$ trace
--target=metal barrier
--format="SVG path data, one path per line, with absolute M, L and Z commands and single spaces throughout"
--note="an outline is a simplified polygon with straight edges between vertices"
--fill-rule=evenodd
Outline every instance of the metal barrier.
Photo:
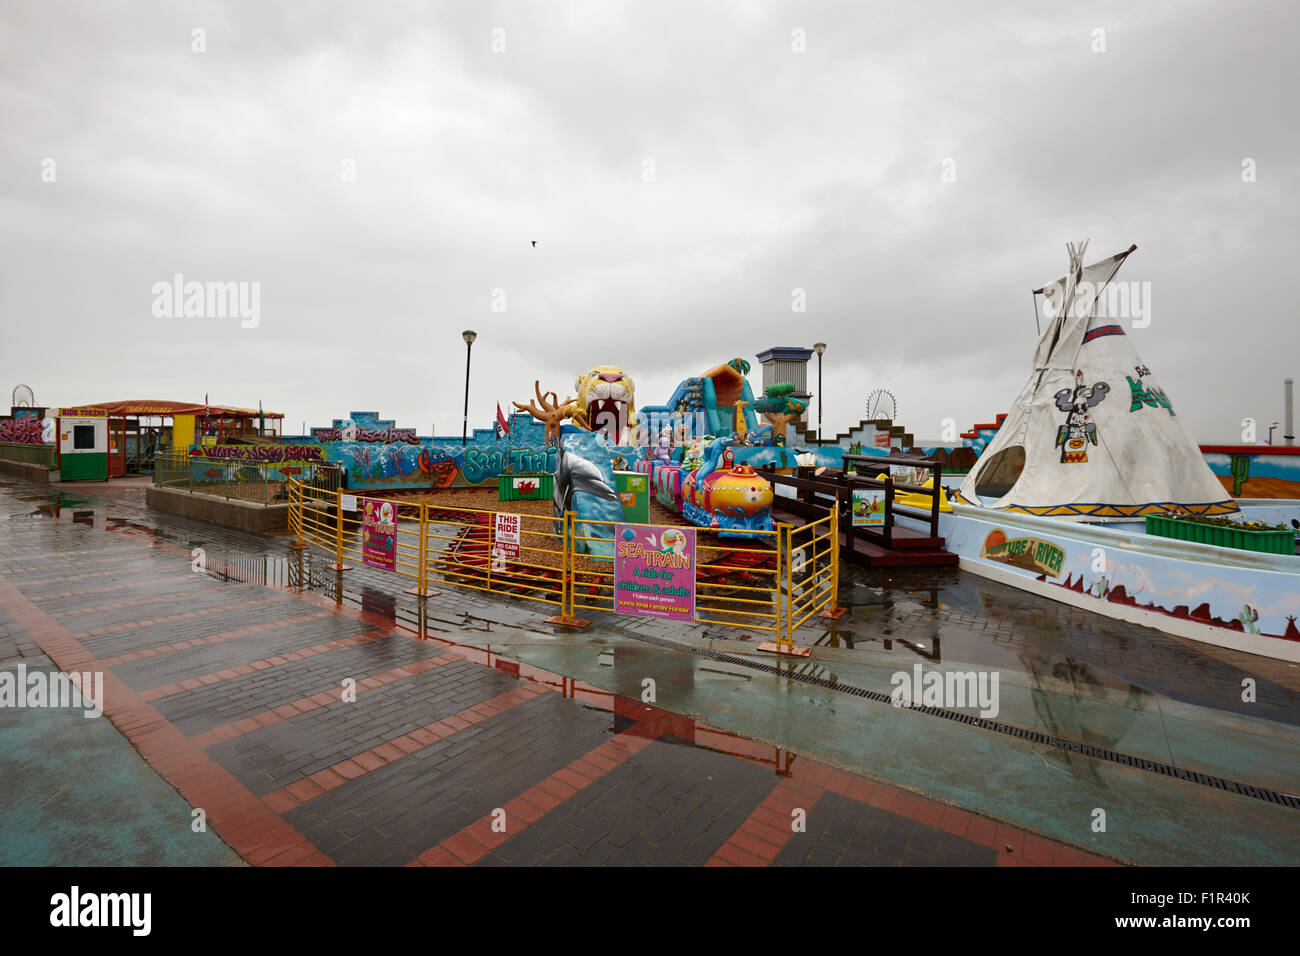
M 289 503 L 292 482 L 298 479 L 282 474 L 281 465 L 268 462 L 257 462 L 240 459 L 215 459 L 173 451 L 158 453 L 154 456 L 153 484 L 160 487 L 175 488 L 232 499 L 266 505 Z M 341 486 L 341 471 L 337 466 L 322 463 L 306 463 L 306 478 L 315 488 L 336 489 Z
M 578 626 L 589 623 L 576 615 L 579 610 L 614 612 L 613 559 L 589 553 L 578 543 L 613 542 L 615 522 L 580 519 L 571 511 L 561 518 L 467 508 L 425 499 L 419 501 L 345 494 L 342 490 L 295 480 L 290 482 L 289 530 L 296 536 L 298 549 L 312 545 L 334 554 L 333 570 L 348 570 L 347 558 L 363 559 L 364 500 L 392 504 L 396 523 L 392 571 L 415 582 L 407 593 L 432 596 L 431 583 L 486 592 L 558 606 L 552 622 Z M 695 621 L 768 633 L 775 639 L 759 645 L 760 649 L 786 653 L 807 653 L 793 644 L 793 631 L 816 613 L 835 618 L 838 589 L 838 514 L 796 528 L 784 523 L 742 545 L 697 541 Z M 506 513 L 518 519 L 519 541 L 508 556 L 498 546 L 495 517 Z M 587 533 L 609 528 L 609 535 Z
M 838 610 L 838 560 L 839 522 L 838 509 L 831 509 L 827 516 L 797 529 L 786 526 L 788 552 L 791 556 L 787 564 L 787 573 L 786 634 L 790 635 L 814 613 L 823 612 L 829 617 L 837 617 L 843 612 Z
M 750 547 L 707 543 L 697 539 L 696 576 L 696 621 L 781 634 L 779 598 L 782 570 L 781 528 L 771 531 L 753 532 L 760 540 Z M 614 611 L 614 583 L 612 570 L 606 571 L 600 566 L 613 560 L 575 552 L 574 559 L 585 559 L 585 569 L 573 561 L 570 613 L 577 609 Z M 571 534 L 570 541 L 614 543 L 613 530 L 616 522 L 572 519 L 571 524 L 609 528 L 609 536 Z
M 42 466 L 51 469 L 56 468 L 57 454 L 55 446 L 51 445 L 14 442 L 0 442 L 0 459 Z

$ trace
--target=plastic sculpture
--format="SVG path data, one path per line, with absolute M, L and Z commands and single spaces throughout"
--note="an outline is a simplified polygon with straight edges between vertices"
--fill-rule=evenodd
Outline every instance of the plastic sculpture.
M 774 530 L 771 512 L 774 495 L 770 483 L 747 465 L 736 463 L 729 446 L 735 442 L 734 435 L 716 438 L 710 445 L 699 467 L 684 476 L 681 488 L 681 515 L 694 524 L 712 530 L 721 537 L 757 537 L 753 532 Z
M 609 526 L 584 523 L 598 521 L 623 521 L 623 508 L 618 493 L 609 453 L 599 434 L 569 434 L 563 438 L 553 482 L 553 514 L 558 520 L 567 511 L 574 511 L 578 519 L 577 533 L 580 539 L 609 537 Z M 578 550 L 604 557 L 613 557 L 613 541 L 577 540 L 575 544 Z
M 572 397 L 567 398 L 562 402 L 558 402 L 556 392 L 541 393 L 539 380 L 535 380 L 536 403 L 532 400 L 526 405 L 516 402 L 511 403 L 519 410 L 528 412 L 545 426 L 545 440 L 549 443 L 559 442 L 563 420 L 571 414 Z M 550 397 L 549 403 L 546 396 Z
M 589 431 L 605 431 L 610 434 L 615 444 L 622 445 L 631 444 L 636 434 L 635 397 L 634 384 L 627 372 L 620 367 L 604 365 L 595 367 L 577 378 L 575 385 L 577 397 L 567 411 L 574 425 Z

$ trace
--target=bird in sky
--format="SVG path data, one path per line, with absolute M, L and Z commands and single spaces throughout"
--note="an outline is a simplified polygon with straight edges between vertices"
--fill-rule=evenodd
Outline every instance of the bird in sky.
M 532 240 L 534 241 L 531 241 L 532 246 L 534 247 L 537 245 L 537 241 L 536 240 Z

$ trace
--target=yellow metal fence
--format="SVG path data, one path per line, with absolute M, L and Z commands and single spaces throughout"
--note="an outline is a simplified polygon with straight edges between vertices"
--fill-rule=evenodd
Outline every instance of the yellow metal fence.
M 572 511 L 559 518 L 513 513 L 519 524 L 517 551 L 501 552 L 496 534 L 496 512 L 428 501 L 415 502 L 358 495 L 295 480 L 291 483 L 289 528 L 300 546 L 313 545 L 334 555 L 334 569 L 348 569 L 348 561 L 363 562 L 362 544 L 365 500 L 390 503 L 395 520 L 393 572 L 413 580 L 408 592 L 429 596 L 445 585 L 546 603 L 559 609 L 553 621 L 580 624 L 579 611 L 615 611 L 614 560 L 587 552 L 593 542 L 614 543 L 615 522 L 579 519 Z M 798 528 L 784 523 L 736 546 L 697 538 L 695 621 L 768 633 L 780 650 L 792 649 L 794 631 L 816 613 L 832 616 L 837 605 L 839 535 L 837 514 L 833 509 L 827 517 Z

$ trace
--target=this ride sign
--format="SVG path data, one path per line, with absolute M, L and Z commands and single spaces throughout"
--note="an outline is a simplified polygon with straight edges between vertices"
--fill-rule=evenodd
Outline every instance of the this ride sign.
M 694 529 L 665 526 L 616 524 L 615 529 L 615 612 L 685 622 L 694 621 L 696 597 L 696 534 Z
M 498 512 L 495 516 L 495 539 L 492 553 L 496 558 L 518 560 L 520 556 L 520 516 L 516 514 Z

